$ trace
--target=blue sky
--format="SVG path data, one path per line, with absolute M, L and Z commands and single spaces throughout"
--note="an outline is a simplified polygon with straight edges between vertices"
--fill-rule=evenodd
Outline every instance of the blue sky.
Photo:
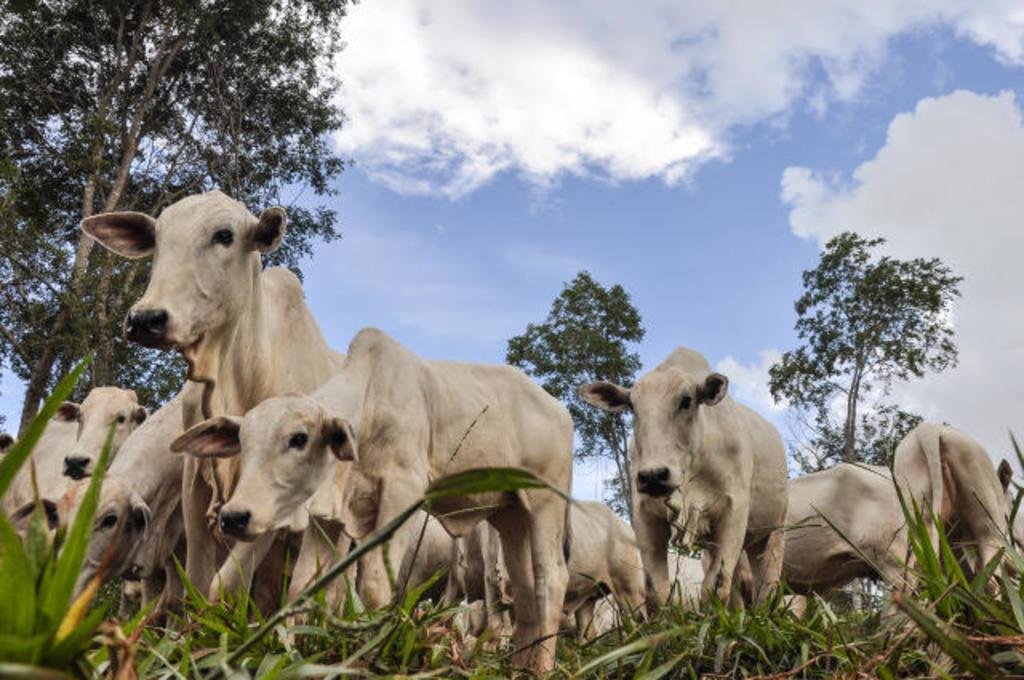
M 821 241 L 843 228 L 887 237 L 893 254 L 941 256 L 968 279 L 953 319 L 961 345 L 961 367 L 948 375 L 898 388 L 893 397 L 927 416 L 960 425 L 998 453 L 1005 451 L 1006 427 L 1019 427 L 1024 374 L 1024 310 L 1016 298 L 1024 277 L 1015 262 L 1024 238 L 1024 16 L 1019 3 L 922 3 L 914 9 L 887 3 L 783 3 L 763 16 L 719 3 L 640 3 L 625 11 L 619 3 L 430 3 L 406 0 L 355 6 L 345 28 L 348 47 L 337 59 L 349 124 L 336 138 L 341 152 L 357 161 L 343 176 L 336 199 L 343 239 L 321 247 L 305 266 L 308 299 L 330 342 L 341 350 L 361 326 L 380 326 L 425 357 L 502 362 L 507 338 L 543 316 L 564 282 L 584 268 L 605 284 L 622 283 L 642 315 L 648 335 L 639 350 L 645 366 L 652 366 L 679 344 L 697 348 L 731 377 L 733 395 L 771 417 L 787 436 L 786 412 L 766 399 L 765 373 L 774 356 L 794 345 L 792 302 L 800 292 L 800 272 L 814 265 Z M 0 410 L 14 420 L 21 388 L 5 375 Z M 577 494 L 595 497 L 603 471 L 578 469 Z

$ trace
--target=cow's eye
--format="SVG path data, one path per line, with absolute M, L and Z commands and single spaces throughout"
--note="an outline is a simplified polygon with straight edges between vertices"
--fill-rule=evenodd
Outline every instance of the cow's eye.
M 303 432 L 297 432 L 291 436 L 288 442 L 288 448 L 301 449 L 305 447 L 308 441 L 308 435 Z
M 108 514 L 102 518 L 100 526 L 104 529 L 108 529 L 114 527 L 118 520 L 117 516 L 114 514 Z
M 220 229 L 215 232 L 212 237 L 211 242 L 213 244 L 221 245 L 226 247 L 232 245 L 234 238 L 233 232 L 229 229 L 223 228 L 225 229 Z
M 681 398 L 679 403 L 678 410 L 681 411 L 689 409 L 691 405 L 692 399 L 689 395 L 686 395 Z
M 119 424 L 123 424 L 126 420 L 126 416 L 123 414 L 119 414 L 117 417 L 117 423 Z

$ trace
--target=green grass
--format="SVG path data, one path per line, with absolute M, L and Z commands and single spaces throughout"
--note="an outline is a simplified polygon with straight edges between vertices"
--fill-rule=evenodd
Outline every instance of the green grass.
M 47 677 L 48 668 L 65 675 L 117 677 L 118 672 L 133 668 L 140 678 L 279 678 L 371 676 L 501 678 L 515 675 L 510 649 L 463 638 L 451 623 L 459 608 L 445 608 L 420 600 L 430 583 L 407 593 L 387 608 L 367 612 L 350 601 L 337 611 L 327 607 L 324 590 L 360 553 L 382 544 L 400 524 L 426 503 L 471 492 L 536 488 L 541 482 L 517 470 L 493 470 L 450 477 L 436 483 L 421 500 L 272 616 L 262 618 L 249 597 L 212 604 L 190 587 L 181 611 L 169 617 L 165 628 L 145 624 L 146 610 L 129 620 L 106 619 L 116 606 L 88 606 L 90 598 L 72 603 L 71 594 L 106 459 L 106 452 L 90 485 L 90 498 L 73 527 L 52 546 L 44 537 L 40 517 L 24 540 L 14 533 L 5 517 L 0 522 L 0 676 Z M 850 611 L 841 598 L 812 600 L 804 617 L 795 617 L 785 606 L 781 592 L 762 606 L 738 611 L 713 602 L 697 612 L 670 605 L 649 621 L 627 620 L 623 626 L 587 643 L 578 643 L 572 633 L 561 637 L 554 678 L 845 677 L 1000 677 L 1024 674 L 1024 591 L 1019 574 L 1024 573 L 1024 559 L 1008 537 L 1002 554 L 978 576 L 964 572 L 943 530 L 930 532 L 917 507 L 904 501 L 914 559 L 915 590 L 865 612 Z M 43 429 L 33 424 L 23 442 L 0 461 L 0 492 L 6 487 Z M 51 415 L 78 374 L 64 380 L 39 417 L 42 424 Z

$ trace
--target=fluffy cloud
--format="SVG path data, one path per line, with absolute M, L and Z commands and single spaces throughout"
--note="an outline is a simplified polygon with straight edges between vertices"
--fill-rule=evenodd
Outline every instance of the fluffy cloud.
M 781 359 L 782 353 L 776 349 L 765 349 L 760 352 L 759 361 L 752 364 L 745 364 L 730 356 L 716 363 L 715 370 L 729 377 L 729 392 L 732 397 L 759 411 L 763 415 L 770 418 L 777 418 L 786 408 L 785 404 L 776 403 L 770 393 L 768 386 L 770 367 Z
M 1021 108 L 1011 91 L 990 97 L 960 90 L 944 97 L 923 99 L 912 112 L 901 114 L 891 122 L 884 146 L 848 178 L 797 167 L 786 169 L 782 181 L 782 198 L 791 208 L 790 219 L 793 233 L 822 242 L 841 230 L 855 230 L 865 235 L 886 237 L 889 252 L 900 257 L 938 256 L 963 277 L 962 297 L 953 311 L 961 362 L 955 370 L 901 387 L 896 395 L 901 404 L 930 418 L 951 422 L 978 437 L 995 455 L 1008 450 L 1007 427 L 1021 432 L 1024 398 L 1024 279 L 1021 264 L 1024 251 L 1024 127 Z
M 944 0 L 928 3 L 840 1 L 832 2 L 724 3 L 713 0 L 635 3 L 528 0 L 509 2 L 393 0 L 356 4 L 343 25 L 347 46 L 338 56 L 338 71 L 344 83 L 341 102 L 350 119 L 337 141 L 373 177 L 399 191 L 459 196 L 476 188 L 501 171 L 513 171 L 543 186 L 564 173 L 623 180 L 657 177 L 669 183 L 679 182 L 702 161 L 727 153 L 727 132 L 733 127 L 781 115 L 800 102 L 820 112 L 832 101 L 852 98 L 884 58 L 888 40 L 906 31 L 945 25 L 964 38 L 990 47 L 1001 60 L 1013 63 L 1024 61 L 1024 11 L 1016 0 Z

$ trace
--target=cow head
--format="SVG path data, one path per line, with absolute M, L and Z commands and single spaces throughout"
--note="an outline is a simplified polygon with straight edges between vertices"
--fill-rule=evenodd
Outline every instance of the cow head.
M 286 212 L 278 207 L 266 209 L 257 220 L 243 205 L 217 190 L 183 199 L 165 209 L 157 220 L 141 213 L 128 212 L 99 214 L 82 220 L 82 229 L 112 252 L 131 258 L 155 255 L 146 294 L 131 309 L 125 322 L 125 334 L 128 339 L 148 347 L 180 349 L 190 360 L 205 341 L 213 338 L 239 318 L 251 297 L 261 266 L 261 255 L 274 251 L 280 244 L 285 231 Z
M 200 457 L 228 457 L 242 454 L 239 481 L 231 497 L 220 509 L 218 520 L 222 533 L 241 540 L 253 540 L 265 532 L 289 526 L 292 517 L 326 479 L 333 478 L 332 460 L 351 461 L 356 459 L 356 439 L 351 427 L 345 420 L 332 416 L 315 400 L 302 396 L 283 396 L 266 400 L 248 412 L 245 417 L 217 416 L 194 426 L 171 444 L 171 451 L 188 453 Z
M 150 519 L 150 508 L 134 490 L 113 477 L 104 480 L 84 561 L 76 586 L 76 593 L 81 591 L 102 565 L 107 564 L 104 578 L 108 580 L 119 576 L 131 563 L 134 552 L 145 542 Z M 70 526 L 81 506 L 89 482 L 82 480 L 71 486 L 58 504 L 59 523 L 63 527 Z
M 58 419 L 70 422 L 77 422 L 79 427 L 76 442 L 64 459 L 64 475 L 78 480 L 91 475 L 93 466 L 104 446 L 110 427 L 115 426 L 111 446 L 111 453 L 115 455 L 127 438 L 148 416 L 148 411 L 138 404 L 136 393 L 132 390 L 126 390 L 113 387 L 101 387 L 92 389 L 81 405 L 67 401 L 58 408 Z
M 1006 513 L 1012 513 L 1019 491 L 1019 486 L 1013 483 L 1013 471 L 1009 461 L 1002 459 L 997 469 L 997 474 L 1004 496 Z M 1024 502 L 1022 502 L 1012 519 L 1011 534 L 1019 546 L 1024 546 Z
M 704 435 L 703 409 L 719 403 L 727 394 L 728 380 L 723 374 L 713 373 L 699 379 L 676 368 L 663 368 L 644 375 L 631 390 L 608 382 L 591 383 L 580 387 L 581 398 L 591 405 L 613 413 L 631 410 L 634 416 L 634 440 L 633 457 L 630 463 L 636 489 L 641 496 L 668 497 L 675 493 L 685 481 L 694 455 L 699 451 Z

